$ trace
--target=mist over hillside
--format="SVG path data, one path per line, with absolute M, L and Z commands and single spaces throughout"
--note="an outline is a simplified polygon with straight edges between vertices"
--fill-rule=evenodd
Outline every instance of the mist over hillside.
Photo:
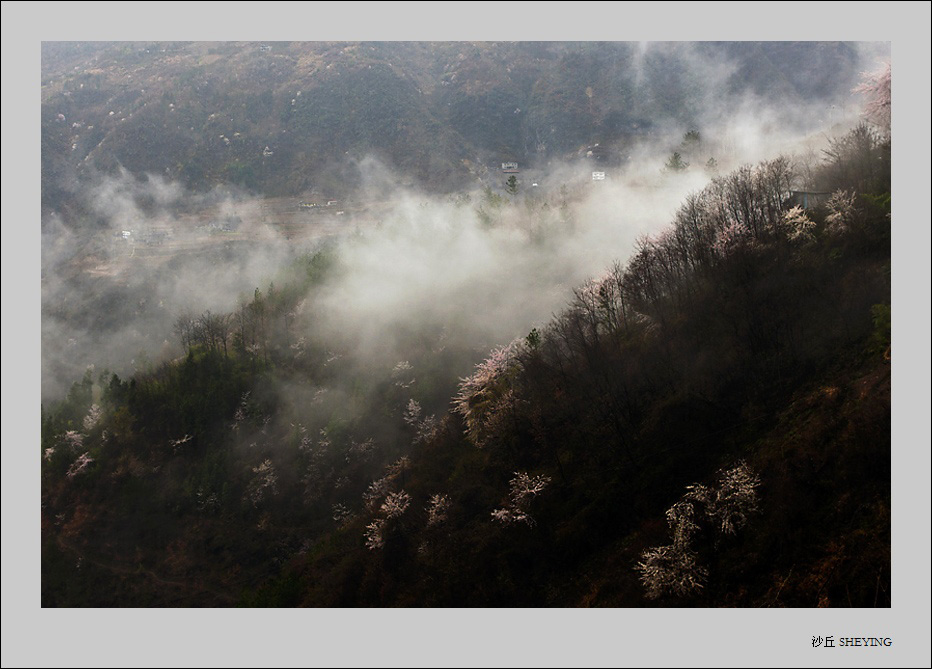
M 825 132 L 841 131 L 856 120 L 859 99 L 850 92 L 859 70 L 874 66 L 883 45 L 826 43 L 48 43 L 43 45 L 43 398 L 58 396 L 89 366 L 125 373 L 180 353 L 171 325 L 182 313 L 230 309 L 244 296 L 267 286 L 283 263 L 337 237 L 359 233 L 366 238 L 341 248 L 351 266 L 341 287 L 333 286 L 327 321 L 371 330 L 389 314 L 401 323 L 417 302 L 424 311 L 455 310 L 475 299 L 488 305 L 470 325 L 473 347 L 486 348 L 528 330 L 565 304 L 573 287 L 629 255 L 636 237 L 657 230 L 687 193 L 721 172 L 784 152 L 798 155 L 800 188 L 825 147 Z M 502 162 L 520 164 L 516 192 L 507 194 Z M 498 211 L 505 201 L 522 203 L 519 214 Z M 360 288 L 367 283 L 381 291 L 373 300 Z M 675 153 L 681 161 L 673 174 L 665 166 Z M 592 182 L 593 171 L 608 174 L 604 182 Z
M 892 605 L 890 547 L 891 149 L 889 44 L 852 43 L 45 43 L 42 74 L 42 606 L 331 606 L 888 607 Z

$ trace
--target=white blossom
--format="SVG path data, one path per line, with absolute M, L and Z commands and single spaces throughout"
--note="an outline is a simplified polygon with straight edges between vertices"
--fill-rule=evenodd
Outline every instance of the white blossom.
M 249 488 L 248 497 L 254 506 L 258 506 L 266 497 L 276 495 L 278 491 L 277 486 L 278 477 L 271 460 L 267 459 L 252 470 L 256 475 L 250 483 Z
M 385 468 L 386 476 L 391 480 L 398 478 L 406 470 L 410 467 L 410 459 L 406 456 L 401 456 L 399 459 Z
M 733 534 L 747 524 L 750 515 L 757 510 L 757 488 L 761 481 L 745 462 L 741 462 L 731 470 L 719 470 L 716 485 L 708 486 L 701 484 L 690 485 L 682 498 L 667 510 L 666 516 L 673 538 L 673 544 L 644 550 L 637 566 L 648 598 L 656 598 L 665 594 L 685 596 L 702 588 L 708 572 L 696 563 L 697 556 L 691 545 L 692 538 L 703 529 L 699 519 L 705 519 L 715 531 L 724 534 Z
M 174 453 L 178 453 L 183 445 L 189 442 L 193 439 L 193 435 L 186 434 L 181 438 L 177 439 L 169 440 L 169 445 Z
M 667 522 L 671 529 L 675 545 L 686 545 L 695 533 L 699 530 L 699 526 L 695 521 L 695 509 L 693 504 L 688 501 L 680 501 L 673 505 L 666 513 Z
M 369 438 L 362 442 L 358 443 L 353 441 L 345 456 L 345 460 L 348 464 L 353 461 L 365 461 L 371 458 L 375 450 L 375 443 L 373 439 Z
M 515 476 L 510 481 L 509 501 L 505 508 L 491 511 L 492 518 L 504 524 L 511 524 L 522 522 L 532 527 L 537 523 L 529 514 L 527 508 L 531 500 L 543 491 L 551 481 L 550 477 L 540 475 L 531 477 L 525 472 L 515 472 Z
M 328 450 L 331 445 L 331 441 L 325 429 L 321 429 L 319 432 L 317 448 L 319 453 L 324 453 Z
M 465 418 L 466 434 L 476 446 L 484 446 L 493 430 L 497 417 L 504 414 L 506 409 L 513 404 L 514 396 L 508 381 L 519 362 L 517 357 L 523 346 L 523 340 L 519 338 L 512 341 L 509 345 L 493 350 L 489 357 L 477 365 L 472 375 L 461 379 L 459 390 L 453 401 L 454 410 Z
M 828 229 L 834 232 L 842 232 L 847 230 L 854 220 L 856 195 L 854 191 L 837 190 L 832 194 L 826 204 L 826 206 L 830 212 L 825 219 L 828 225 Z
M 298 425 L 301 432 L 301 439 L 299 447 L 300 452 L 309 453 L 313 450 L 313 442 L 312 438 L 308 435 L 305 427 Z
M 491 514 L 492 518 L 504 524 L 512 524 L 520 522 L 524 522 L 530 526 L 534 526 L 537 522 L 525 512 L 519 509 L 509 508 L 492 510 Z
M 394 385 L 400 388 L 405 389 L 409 388 L 415 383 L 416 379 L 413 375 L 413 368 L 406 359 L 396 364 L 391 372 L 391 376 L 394 382 Z
M 410 399 L 403 414 L 403 419 L 406 424 L 415 428 L 416 434 L 414 439 L 415 443 L 420 443 L 428 441 L 433 438 L 441 422 L 433 415 L 427 416 L 421 419 L 422 411 L 421 405 L 415 399 Z
M 401 516 L 406 511 L 410 504 L 411 500 L 410 496 L 404 490 L 397 492 L 388 494 L 385 498 L 380 510 L 383 515 L 386 519 L 396 518 Z
M 413 398 L 409 400 L 409 401 L 404 412 L 403 419 L 405 423 L 412 426 L 416 426 L 419 423 L 422 410 L 421 405 Z
M 441 425 L 441 421 L 436 416 L 432 414 L 421 421 L 417 426 L 417 432 L 415 438 L 415 443 L 422 443 L 430 441 L 436 436 Z
M 87 415 L 83 420 L 83 424 L 85 431 L 90 432 L 98 423 L 102 415 L 102 411 L 99 405 L 95 404 L 92 404 Z
M 385 523 L 384 519 L 378 518 L 367 526 L 365 534 L 366 540 L 366 546 L 371 550 L 379 549 L 384 547 L 384 538 L 383 531 Z
M 388 521 L 399 517 L 409 508 L 411 501 L 410 495 L 403 490 L 396 492 L 389 492 L 389 485 L 402 473 L 409 463 L 408 458 L 404 456 L 397 461 L 386 467 L 386 474 L 381 478 L 372 482 L 363 497 L 367 509 L 371 511 L 375 508 L 379 500 L 383 500 L 378 511 L 380 515 L 374 522 L 367 526 L 366 535 L 367 539 L 366 544 L 370 549 L 381 548 L 384 544 L 384 530 Z
M 383 477 L 372 482 L 369 486 L 366 492 L 363 493 L 363 500 L 366 506 L 369 510 L 373 510 L 381 499 L 389 492 L 389 485 L 390 481 L 389 477 Z
M 693 593 L 702 588 L 708 574 L 707 570 L 697 564 L 696 554 L 685 545 L 674 544 L 645 550 L 636 568 L 642 573 L 640 579 L 646 590 L 646 596 L 651 599 L 655 599 L 663 595 L 670 594 L 685 596 Z
M 447 517 L 447 513 L 451 504 L 450 497 L 445 494 L 435 494 L 429 498 L 429 503 L 426 509 L 428 516 L 428 520 L 427 525 L 430 527 L 441 523 L 445 521 Z
M 733 534 L 748 523 L 750 515 L 758 510 L 758 500 L 757 489 L 761 481 L 746 463 L 742 462 L 731 470 L 720 472 L 718 483 L 713 500 L 708 509 L 709 515 L 717 525 L 718 529 L 725 534 Z
M 249 406 L 250 392 L 246 391 L 240 398 L 240 402 L 234 414 L 234 422 L 232 426 L 233 430 L 238 430 L 240 423 L 246 418 L 248 406 Z
M 512 502 L 516 506 L 521 506 L 530 498 L 537 495 L 545 489 L 551 480 L 550 477 L 542 475 L 534 476 L 530 476 L 525 472 L 515 472 L 515 477 L 510 481 Z
M 90 457 L 88 452 L 85 452 L 76 459 L 69 468 L 66 474 L 68 478 L 73 478 L 79 474 L 86 472 L 90 464 L 94 462 L 94 459 Z
M 787 237 L 791 241 L 809 241 L 813 239 L 813 230 L 816 224 L 810 220 L 802 208 L 798 205 L 791 208 L 784 216 L 782 221 Z
M 304 356 L 305 355 L 307 342 L 305 337 L 302 336 L 294 343 L 290 345 L 291 350 L 293 350 L 294 354 L 293 358 L 296 360 Z
M 83 446 L 84 435 L 74 430 L 69 430 L 64 433 L 61 438 L 62 442 L 73 452 L 80 450 Z

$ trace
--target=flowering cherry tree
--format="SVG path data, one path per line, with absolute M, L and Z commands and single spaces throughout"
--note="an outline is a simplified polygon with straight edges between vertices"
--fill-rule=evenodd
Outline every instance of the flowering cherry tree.
M 268 497 L 276 495 L 278 491 L 277 488 L 278 477 L 271 460 L 267 459 L 252 470 L 255 475 L 248 487 L 248 491 L 247 495 L 253 506 L 257 506 Z
M 380 509 L 381 512 L 386 519 L 396 518 L 401 516 L 408 508 L 411 502 L 411 496 L 403 490 L 398 492 L 390 493 L 387 495 Z
M 712 248 L 717 255 L 723 258 L 733 255 L 737 250 L 748 244 L 751 240 L 751 234 L 749 229 L 739 221 L 732 221 L 723 228 L 719 230 Z
M 849 229 L 854 221 L 856 212 L 855 205 L 856 197 L 856 193 L 853 191 L 838 190 L 832 194 L 826 204 L 829 213 L 825 218 L 829 230 L 833 232 L 843 232 Z
M 83 424 L 85 431 L 90 432 L 99 422 L 102 415 L 102 411 L 99 405 L 96 404 L 92 404 L 87 415 L 83 420 Z
M 416 426 L 419 422 L 422 411 L 422 407 L 416 400 L 411 398 L 406 406 L 403 416 L 403 420 L 407 425 Z
M 527 508 L 532 500 L 538 495 L 549 485 L 551 478 L 543 475 L 530 476 L 525 472 L 515 472 L 515 476 L 510 480 L 510 489 L 508 501 L 505 507 L 491 512 L 492 519 L 505 524 L 513 524 L 521 522 L 533 527 L 537 523 L 529 514 Z
M 782 227 L 787 239 L 794 242 L 805 242 L 814 240 L 813 231 L 815 227 L 815 223 L 809 218 L 801 207 L 797 205 L 793 207 L 785 213 L 782 222 Z
M 240 401 L 234 414 L 234 421 L 231 427 L 235 431 L 239 430 L 240 425 L 246 418 L 250 403 L 250 392 L 246 390 L 241 397 Z
M 174 453 L 177 453 L 182 450 L 182 446 L 192 440 L 193 436 L 189 434 L 185 434 L 182 438 L 174 439 L 169 440 L 169 445 Z
M 364 535 L 366 540 L 366 547 L 372 550 L 383 548 L 385 544 L 386 534 L 390 521 L 397 519 L 409 508 L 411 501 L 410 495 L 403 490 L 387 495 L 380 508 L 380 516 L 374 519 L 367 527 Z
M 422 411 L 421 404 L 412 398 L 408 403 L 403 414 L 403 419 L 406 424 L 414 428 L 416 431 L 414 442 L 417 443 L 429 441 L 436 433 L 440 425 L 440 421 L 433 415 L 427 416 L 421 419 Z
M 90 457 L 88 452 L 85 452 L 76 459 L 68 469 L 66 474 L 69 479 L 71 479 L 80 474 L 85 473 L 94 459 Z
M 724 534 L 734 534 L 748 524 L 750 515 L 758 511 L 758 498 L 757 489 L 760 484 L 760 479 L 746 463 L 742 462 L 730 470 L 720 472 L 717 486 L 704 494 L 706 502 L 706 514 L 713 522 L 717 530 Z
M 365 535 L 366 540 L 365 544 L 370 550 L 374 550 L 383 548 L 385 543 L 384 533 L 383 532 L 386 520 L 382 518 L 378 518 L 368 525 L 367 524 Z
M 412 365 L 406 360 L 397 363 L 392 370 L 391 375 L 394 385 L 402 389 L 406 389 L 412 386 L 416 380 L 414 374 Z
M 641 572 L 641 581 L 644 586 L 648 599 L 656 599 L 665 594 L 684 596 L 694 593 L 703 587 L 708 574 L 707 570 L 697 564 L 696 555 L 688 546 L 675 544 L 649 549 L 643 553 L 637 567 Z
M 84 438 L 83 434 L 73 430 L 69 430 L 64 433 L 61 438 L 63 444 L 69 448 L 72 452 L 76 452 L 82 449 Z
M 493 350 L 489 357 L 477 365 L 474 372 L 471 376 L 461 379 L 459 390 L 453 401 L 454 410 L 464 417 L 466 425 L 466 436 L 477 446 L 483 446 L 492 438 L 497 419 L 513 405 L 514 397 L 510 382 L 517 369 L 518 361 L 518 353 L 522 350 L 523 340 L 518 338 L 506 346 Z
M 429 498 L 429 503 L 426 509 L 428 516 L 427 526 L 429 527 L 437 525 L 444 522 L 447 518 L 447 514 L 451 504 L 449 495 L 443 494 L 435 494 Z
M 863 113 L 867 120 L 874 124 L 886 135 L 890 136 L 891 126 L 892 94 L 891 77 L 891 63 L 885 63 L 880 69 L 874 72 L 862 74 L 862 83 L 853 89 L 854 92 L 865 95 L 866 101 Z
M 361 442 L 352 441 L 351 445 L 346 454 L 345 461 L 349 463 L 356 461 L 364 462 L 370 459 L 374 454 L 376 447 L 374 439 L 369 438 Z
M 645 550 L 636 566 L 648 598 L 654 599 L 666 594 L 685 596 L 702 589 L 709 572 L 697 562 L 697 554 L 692 546 L 692 539 L 703 530 L 703 522 L 719 535 L 732 534 L 747 525 L 750 515 L 757 511 L 759 478 L 746 463 L 741 462 L 732 469 L 719 471 L 716 485 L 710 486 L 699 484 L 690 485 L 682 498 L 667 510 L 666 517 L 673 540 L 672 544 Z
M 374 510 L 378 504 L 379 500 L 383 499 L 389 492 L 390 479 L 387 477 L 383 477 L 372 482 L 363 494 L 363 501 L 366 507 L 370 510 Z

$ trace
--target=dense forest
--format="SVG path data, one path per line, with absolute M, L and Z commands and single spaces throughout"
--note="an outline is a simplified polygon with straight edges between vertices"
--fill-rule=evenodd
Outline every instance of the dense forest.
M 661 233 L 641 237 L 633 254 L 575 289 L 570 303 L 547 322 L 490 351 L 461 344 L 455 333 L 469 324 L 468 304 L 400 328 L 333 331 L 336 325 L 314 321 L 321 294 L 347 271 L 341 246 L 331 243 L 299 257 L 228 311 L 177 314 L 173 328 L 183 356 L 149 364 L 128 377 L 90 370 L 62 400 L 42 405 L 42 605 L 49 606 L 594 606 L 887 607 L 891 606 L 890 515 L 891 204 L 889 106 L 869 109 L 869 120 L 830 140 L 818 164 L 807 164 L 806 193 L 798 191 L 800 162 L 786 155 L 717 175 L 685 199 Z M 465 201 L 490 235 L 522 213 L 529 244 L 557 244 L 553 226 L 574 224 L 558 212 L 531 217 L 521 199 L 488 192 L 481 202 Z

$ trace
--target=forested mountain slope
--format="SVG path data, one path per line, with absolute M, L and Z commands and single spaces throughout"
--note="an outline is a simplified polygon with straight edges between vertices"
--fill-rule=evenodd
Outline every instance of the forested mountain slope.
M 799 207 L 793 161 L 782 157 L 722 175 L 686 199 L 662 233 L 642 239 L 634 255 L 578 288 L 571 303 L 549 321 L 485 356 L 458 344 L 452 334 L 471 314 L 442 315 L 381 341 L 376 327 L 372 347 L 405 352 L 404 359 L 363 358 L 311 328 L 318 297 L 345 268 L 339 251 L 327 247 L 298 261 L 232 311 L 180 316 L 175 326 L 186 355 L 128 377 L 89 373 L 60 404 L 44 407 L 42 438 L 42 601 L 45 606 L 179 605 L 198 606 L 890 606 L 890 138 L 863 125 L 835 141 L 810 179 L 822 200 Z M 547 244 L 548 228 L 522 230 L 535 243 Z M 484 218 L 489 235 L 511 218 Z

